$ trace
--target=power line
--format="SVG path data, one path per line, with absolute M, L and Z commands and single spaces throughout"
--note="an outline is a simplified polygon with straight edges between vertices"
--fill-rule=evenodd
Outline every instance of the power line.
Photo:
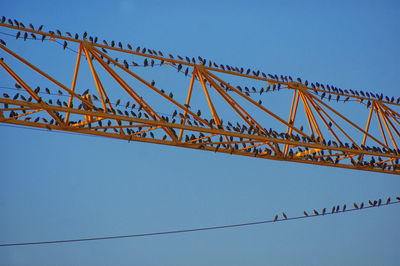
M 145 233 L 124 235 L 105 236 L 101 237 L 83 238 L 74 239 L 54 240 L 48 241 L 28 242 L 10 243 L 0 244 L 0 247 L 15 246 L 41 245 L 48 244 L 55 244 L 75 242 L 81 242 L 101 240 L 120 239 L 124 238 L 147 237 L 161 235 L 184 233 L 202 231 L 214 230 L 231 228 L 249 226 L 272 223 L 281 222 L 292 220 L 297 220 L 316 217 L 319 216 L 325 216 L 342 213 L 349 212 L 357 211 L 374 208 L 386 206 L 400 203 L 400 197 L 396 197 L 397 201 L 393 202 L 389 202 L 389 197 L 387 202 L 383 204 L 380 204 L 380 199 L 378 202 L 376 201 L 369 206 L 363 207 L 358 207 L 356 204 L 355 207 L 351 209 L 346 209 L 334 211 L 329 213 L 308 215 L 291 217 L 286 218 L 286 214 L 282 213 L 284 218 L 278 218 L 277 214 L 274 219 L 268 220 L 259 221 L 225 225 L 207 227 L 203 227 L 188 229 L 182 229 L 169 231 L 165 231 Z M 343 205 L 344 208 L 347 205 Z

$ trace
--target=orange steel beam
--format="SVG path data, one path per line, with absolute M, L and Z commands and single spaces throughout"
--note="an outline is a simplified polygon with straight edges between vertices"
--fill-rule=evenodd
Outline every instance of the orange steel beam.
M 394 149 L 398 149 L 398 148 L 392 134 L 390 129 L 387 123 L 388 120 L 390 122 L 388 117 L 386 115 L 382 110 L 382 107 L 378 106 L 379 110 L 380 113 L 385 126 L 392 141 L 393 145 L 396 148 Z
M 309 100 L 318 114 L 320 113 L 319 111 L 323 112 L 328 119 L 345 135 L 354 145 L 358 147 L 357 145 L 339 125 L 319 106 L 318 105 L 312 98 L 306 96 Z M 338 141 L 340 141 L 336 134 L 332 131 L 330 132 L 336 137 L 334 138 Z M 321 115 L 321 118 L 325 123 L 328 129 L 330 129 L 330 127 L 329 126 Z
M 190 103 L 192 93 L 195 77 L 195 70 L 193 70 L 189 87 L 189 89 L 186 101 L 186 107 L 188 107 Z M 187 111 L 185 109 L 184 113 L 184 117 L 182 123 L 183 124 L 185 124 L 187 115 Z M 180 131 L 178 140 L 181 141 L 182 139 L 183 134 L 183 130 L 181 129 Z
M 204 76 L 211 85 L 224 99 L 236 112 L 249 126 L 253 126 L 252 125 L 249 121 L 249 120 L 261 131 L 265 133 L 266 133 L 265 129 L 247 112 L 231 97 L 210 77 L 207 74 L 203 73 Z
M 81 56 L 82 56 L 82 44 L 80 44 L 79 47 L 75 69 L 72 83 L 71 90 L 72 91 L 74 92 L 75 90 L 76 83 L 79 69 Z M 73 95 L 71 94 L 69 98 L 68 107 L 72 107 L 71 106 L 73 99 Z M 67 113 L 65 119 L 65 124 L 68 124 L 70 115 L 70 113 Z
M 260 139 L 262 141 L 269 140 L 273 141 L 273 138 L 230 132 L 226 132 L 216 129 L 199 128 L 167 123 L 158 121 L 144 120 L 121 116 L 100 112 L 86 111 L 54 106 L 49 106 L 49 109 L 56 110 L 62 112 L 80 113 L 95 116 L 99 113 L 103 113 L 102 116 L 112 119 L 128 120 L 150 124 L 159 122 L 162 126 L 166 124 L 173 127 L 180 128 L 184 127 L 186 130 L 201 131 L 207 131 L 210 133 L 215 132 L 221 134 L 228 134 L 234 136 L 252 139 Z M 53 125 L 46 125 L 24 121 L 13 120 L 9 123 L 17 124 L 42 127 L 53 129 L 83 133 L 87 133 L 88 129 L 82 128 L 74 130 Z M 335 165 L 331 165 L 330 163 L 314 162 L 316 161 L 310 162 L 305 161 L 304 163 L 311 163 L 321 165 L 327 165 L 336 167 L 349 168 L 363 170 L 393 173 L 395 174 L 399 174 L 399 170 L 393 171 L 395 172 L 385 170 L 373 169 L 366 167 L 360 168 L 360 166 L 354 167 L 344 166 L 343 164 Z M 362 151 L 340 148 L 331 147 L 334 149 L 355 153 L 368 154 L 385 157 L 387 154 L 378 153 L 367 151 Z M 11 104 L 12 103 L 20 105 L 26 105 L 32 107 L 41 107 L 37 104 L 33 103 L 9 100 L 0 98 L 0 102 Z M 288 143 L 286 144 L 301 146 L 302 144 L 293 141 L 281 140 L 274 140 L 283 143 Z M 219 152 L 232 153 L 242 155 L 251 156 L 248 154 L 244 154 L 235 151 L 219 149 Z M 313 147 L 320 148 L 324 145 L 309 143 L 308 146 Z M 209 148 L 199 145 L 198 148 L 209 150 L 216 150 L 213 148 Z M 100 132 L 99 131 L 88 133 L 89 134 L 105 135 Z M 146 139 L 141 139 L 140 141 L 157 143 L 156 140 L 149 141 Z M 264 156 L 255 156 L 262 158 L 270 158 L 269 154 Z M 159 144 L 164 144 L 166 143 L 160 140 Z M 391 157 L 400 157 L 400 155 L 394 155 Z M 181 147 L 189 147 L 182 144 Z M 110 136 L 117 137 L 115 135 L 108 135 Z M 179 144 L 175 144 L 172 146 L 176 146 Z M 131 140 L 137 140 L 136 138 Z
M 130 136 L 138 135 L 144 133 L 155 130 L 156 129 L 158 129 L 162 127 L 160 126 L 155 126 L 157 127 L 152 127 L 148 129 L 140 131 L 139 131 L 135 133 L 130 134 Z
M 318 102 L 322 105 L 324 106 L 331 111 L 340 117 L 345 121 L 361 132 L 368 135 L 368 136 L 379 144 L 383 146 L 385 145 L 382 143 L 374 137 L 360 128 L 360 127 L 355 124 L 350 120 L 342 115 L 334 109 L 317 98 L 313 95 L 310 94 L 310 96 L 313 100 Z
M 93 108 L 93 105 L 87 101 L 82 98 L 81 96 L 72 91 L 62 84 L 50 76 L 21 57 L 16 54 L 15 53 L 4 46 L 0 44 L 0 48 L 2 49 L 11 55 L 16 58 L 20 61 L 34 70 L 38 73 L 46 78 L 61 88 L 74 96 L 80 100 L 84 103 Z
M 211 111 L 212 115 L 217 126 L 220 126 L 220 120 L 213 104 L 210 97 L 206 86 L 204 82 L 203 77 L 199 70 L 197 69 L 196 68 L 197 75 L 199 79 L 201 85 L 203 89 L 206 96 L 207 101 Z
M 0 65 L 17 81 L 29 94 L 32 98 L 43 106 L 42 110 L 46 108 L 44 107 L 45 103 L 41 103 L 41 98 L 23 81 L 8 65 L 3 62 L 5 61 L 0 60 Z M 47 111 L 53 118 L 56 121 L 61 125 L 64 125 L 64 122 L 62 121 L 52 112 Z
M 298 90 L 294 90 L 293 97 L 292 101 L 288 124 L 294 124 L 295 119 L 297 112 L 298 103 L 299 97 Z M 284 149 L 283 153 L 285 157 L 290 147 L 288 145 L 284 145 Z M 287 132 L 290 136 L 292 132 L 292 129 L 288 127 L 287 126 L 286 134 Z
M 215 152 L 215 148 L 205 146 L 201 147 L 201 145 L 197 146 L 189 145 L 182 144 L 170 141 L 165 141 L 156 139 L 137 137 L 132 137 L 125 135 L 109 133 L 107 132 L 93 131 L 86 129 L 81 129 L 78 133 L 91 135 L 95 135 L 105 137 L 115 138 L 130 141 L 128 140 L 172 146 L 188 148 L 205 150 Z M 363 167 L 356 167 L 352 165 L 342 164 L 337 164 L 318 161 L 312 161 L 291 159 L 290 161 L 307 164 L 326 166 L 328 165 L 332 167 L 348 169 L 352 169 L 364 171 L 391 174 L 400 175 L 400 170 L 392 171 L 384 170 L 379 168 Z M 35 127 L 52 130 L 57 130 L 66 131 L 66 129 L 61 129 L 53 125 L 38 124 L 31 122 L 20 123 L 24 121 L 13 120 L 8 123 L 12 124 L 21 125 Z M 218 152 L 222 153 L 245 156 L 254 157 L 254 154 L 250 152 L 238 151 L 233 151 L 225 149 L 219 149 Z M 280 161 L 288 161 L 288 159 L 281 157 L 269 155 L 263 155 L 256 158 L 260 158 L 273 160 Z
M 304 94 L 305 93 L 300 92 L 300 96 L 302 100 L 303 104 L 305 110 L 311 133 L 314 134 L 314 130 L 312 129 L 315 129 L 316 133 L 317 136 L 322 137 L 320 134 L 319 129 L 317 126 L 316 122 L 313 118 L 312 112 L 307 101 L 307 99 Z
M 282 144 L 286 144 L 311 148 L 325 149 L 328 147 L 332 150 L 349 153 L 364 154 L 385 157 L 389 154 L 365 150 L 359 150 L 342 147 L 328 146 L 317 143 L 306 143 L 297 141 L 281 139 L 270 137 L 257 135 L 253 135 L 221 130 L 221 129 L 202 127 L 196 127 L 192 126 L 169 123 L 161 121 L 149 120 L 130 117 L 118 115 L 101 111 L 93 111 L 76 109 L 51 105 L 45 107 L 49 110 L 61 112 L 70 112 L 76 114 L 87 115 L 96 117 L 97 116 L 101 116 L 109 119 L 146 124 L 146 125 L 170 127 L 179 129 L 184 128 L 185 130 L 201 132 L 206 132 L 210 134 L 224 135 L 246 139 L 252 139 L 256 141 L 265 141 L 276 142 Z M 40 104 L 36 103 L 19 101 L 1 98 L 0 99 L 0 103 L 2 103 L 26 106 L 36 108 L 43 108 Z M 76 130 L 72 128 L 52 125 L 54 129 L 60 128 L 64 130 Z M 392 158 L 400 159 L 400 154 L 390 154 Z M 25 122 L 27 121 L 14 120 L 21 122 Z
M 13 111 L 11 110 L 18 111 L 26 110 L 30 110 L 33 108 L 24 108 L 18 107 L 20 108 L 4 108 L 1 110 L 6 111 Z
M 204 77 L 210 84 L 219 94 L 236 112 L 248 125 L 252 125 L 251 124 L 248 119 L 250 119 L 250 118 L 246 112 L 246 117 L 241 111 L 242 109 L 240 107 L 236 102 L 225 93 L 223 91 L 212 79 L 205 74 L 203 72 Z M 254 122 L 253 120 L 252 122 L 256 124 L 255 120 Z M 240 110 L 236 107 L 239 107 L 241 110 Z
M 305 109 L 305 113 L 310 130 L 312 136 L 313 134 L 314 136 L 314 131 L 312 123 L 310 119 L 309 112 L 309 110 L 306 105 L 305 102 L 306 101 L 304 96 L 300 91 L 299 94 L 302 100 L 304 111 Z
M 137 103 L 144 106 L 145 107 L 143 107 L 147 114 L 151 116 L 154 120 L 159 119 L 157 120 L 161 120 L 160 116 L 135 92 L 120 76 L 115 73 L 115 71 L 110 68 L 96 53 L 92 53 L 93 55 L 97 60 L 105 69 L 120 85 Z M 177 141 L 177 139 L 173 133 L 169 130 L 167 128 L 163 128 L 163 129 L 173 140 Z M 110 58 L 113 63 L 117 63 L 117 62 L 113 60 Z
M 307 119 L 312 135 L 314 134 L 314 132 L 313 128 L 315 129 L 317 136 L 321 138 L 321 143 L 323 139 L 323 137 L 320 131 L 317 123 L 312 113 L 312 111 L 308 103 L 309 98 L 305 97 L 307 96 L 307 93 L 302 91 L 299 91 L 300 96 L 302 100 L 303 105 Z M 315 152 L 319 154 L 321 150 L 315 149 L 314 150 Z
M 366 126 L 365 131 L 366 132 L 363 137 L 363 140 L 361 145 L 365 145 L 367 136 L 367 132 L 369 131 L 370 124 L 372 116 L 373 110 L 375 107 L 373 103 L 370 107 L 370 111 L 368 117 Z M 364 155 L 361 155 L 360 160 L 361 162 L 362 160 Z
M 306 96 L 310 101 L 310 102 L 313 106 L 316 112 L 321 119 L 324 123 L 327 128 L 338 142 L 340 142 L 340 140 L 339 138 L 332 129 L 330 125 L 329 127 L 329 124 L 322 115 L 320 110 L 322 110 L 315 102 L 308 98 L 306 94 L 305 98 Z M 330 119 L 333 123 L 334 121 L 333 122 L 329 116 L 329 121 Z
M 242 109 L 240 105 L 233 100 L 228 94 L 224 92 L 222 88 L 217 85 L 214 80 L 213 80 L 206 74 L 202 73 L 208 82 L 210 82 L 211 86 L 215 89 L 234 110 L 249 126 L 253 126 L 250 122 L 249 120 L 260 129 L 265 132 L 265 131 L 249 114 Z M 276 149 L 271 146 L 271 144 L 267 143 L 270 147 L 271 148 L 276 152 Z M 245 115 L 240 111 L 242 111 L 247 115 Z
M 370 111 L 368 116 L 367 123 L 363 139 L 362 144 L 363 145 L 365 145 L 365 142 L 367 137 L 367 133 L 368 133 L 371 120 L 373 111 L 375 107 L 375 104 L 373 103 L 370 108 Z
M 217 134 L 209 134 L 211 135 L 206 135 L 206 136 L 191 140 L 186 143 L 189 143 L 194 142 L 209 138 L 219 135 Z
M 11 117 L 13 118 L 8 118 L 2 117 L 0 120 L 0 122 L 7 122 L 5 121 L 13 119 L 17 119 L 21 117 L 22 117 L 36 113 L 43 111 L 45 110 L 43 109 L 37 109 L 39 110 L 34 110 L 30 112 L 15 116 Z
M 83 49 L 85 53 L 86 58 L 90 66 L 93 77 L 100 96 L 105 98 L 105 103 L 102 107 L 107 108 L 106 106 L 108 103 L 108 105 L 111 110 L 113 109 L 112 105 L 109 100 L 109 98 L 95 69 L 91 58 L 88 50 L 84 44 L 84 48 Z
M 98 50 L 93 50 L 96 52 L 106 58 L 115 65 L 119 67 L 122 71 L 123 70 L 130 75 L 144 84 L 148 87 L 162 96 L 166 99 L 174 104 L 178 107 L 190 114 L 192 117 L 204 124 L 208 123 L 203 119 L 198 116 L 187 108 L 171 98 L 167 96 L 159 90 L 137 75 L 125 68 L 120 64 L 102 52 Z M 130 96 L 134 98 L 134 99 L 138 98 L 138 101 L 142 101 L 138 95 L 128 86 L 127 86 Z M 109 73 L 115 73 L 101 60 L 99 61 L 107 71 L 110 70 Z M 121 81 L 119 82 L 125 83 L 122 79 L 118 79 Z M 96 58 L 96 54 L 94 53 L 94 54 Z M 134 94 L 135 98 L 132 96 Z
M 309 103 L 309 100 L 312 106 L 317 112 L 318 109 L 322 109 L 316 104 L 314 105 L 310 100 L 309 96 L 308 98 L 308 93 L 302 93 L 305 100 L 305 106 L 306 104 L 308 111 L 309 109 L 309 114 L 315 128 L 317 134 L 321 139 L 320 141 L 322 142 L 324 138 L 323 137 L 322 133 L 318 125 L 318 124 L 317 120 L 316 120 Z
M 382 122 L 383 120 L 386 129 L 388 133 L 390 138 L 391 138 L 393 145 L 395 148 L 396 150 L 397 148 L 397 146 L 395 141 L 390 130 L 386 121 L 386 116 L 383 112 L 380 106 L 377 103 L 377 108 L 379 112 L 381 117 L 382 117 Z
M 337 124 L 324 110 L 320 107 L 318 105 L 312 98 L 308 97 L 310 101 L 313 105 L 318 106 L 314 108 L 317 109 L 318 109 L 326 115 L 329 119 L 350 141 L 359 149 L 361 149 L 360 148 L 352 138 Z
M 399 131 L 398 131 L 390 120 L 388 116 L 387 119 L 387 120 L 392 127 L 393 129 L 396 133 L 399 138 L 400 136 L 400 135 Z M 386 110 L 386 111 L 389 115 L 391 117 L 395 120 L 396 120 L 391 113 L 387 110 L 385 106 L 381 106 L 382 108 Z
M 375 111 L 379 125 L 385 144 L 385 147 L 388 148 L 388 144 L 387 142 L 385 133 L 383 129 L 379 113 L 379 106 L 376 102 L 375 105 Z
M 109 98 L 101 82 L 93 65 L 93 63 L 88 51 L 85 46 L 85 44 L 84 43 L 83 49 L 86 56 L 86 58 L 90 66 L 94 80 L 103 104 L 103 108 L 107 109 L 106 108 L 106 105 L 107 103 L 109 107 L 112 111 L 113 109 L 113 108 L 109 100 Z M 120 134 L 125 134 L 121 127 L 120 130 Z M 103 97 L 105 97 L 106 101 L 106 103 L 104 103 L 104 101 Z M 118 125 L 118 121 L 116 121 L 117 123 Z
M 203 74 L 206 79 L 211 85 L 224 99 L 234 110 L 249 126 L 253 126 L 250 122 L 250 121 L 261 131 L 265 133 L 266 133 L 265 129 L 249 114 L 231 97 L 210 77 L 205 73 L 203 73 Z M 266 143 L 270 148 L 277 152 L 276 148 L 271 145 L 270 143 Z
M 216 76 L 211 73 L 207 71 L 206 72 L 207 74 L 225 85 L 248 101 L 252 103 L 256 106 L 276 119 L 287 126 L 291 127 L 292 129 L 298 133 L 303 136 L 307 136 L 307 135 L 303 133 L 303 132 L 289 124 L 284 120 L 266 108 L 262 106 L 252 99 L 248 97 L 232 86 Z
M 102 87 L 96 72 L 95 70 L 91 59 L 86 48 L 83 48 L 86 58 L 88 62 L 96 85 L 102 105 L 104 110 L 107 110 L 107 103 L 106 99 L 108 99 L 107 95 L 104 95 L 103 93 L 104 91 Z
M 393 118 L 394 117 L 390 114 L 385 107 L 386 106 L 380 106 L 378 107 L 384 110 L 382 111 L 385 116 L 384 117 L 388 123 L 392 126 L 393 130 L 396 132 L 397 136 L 399 136 L 400 138 L 400 133 L 398 132 L 396 128 L 390 120 L 390 116 L 391 117 Z
M 212 102 L 206 86 L 204 82 L 203 76 L 199 69 L 197 67 L 196 69 L 197 75 L 201 85 L 203 89 L 206 96 L 207 100 L 209 106 L 217 128 L 222 128 L 220 120 L 218 115 Z M 229 141 L 227 137 L 227 136 L 224 135 L 225 138 L 228 143 Z M 229 142 L 230 144 L 228 144 L 233 151 L 233 148 Z M 212 126 L 210 122 L 210 127 Z
M 400 118 L 400 114 L 396 112 L 384 104 L 382 103 L 380 103 L 380 104 L 389 114 L 393 119 L 394 121 L 395 119 L 396 123 L 400 125 L 400 121 L 399 121 L 394 117 L 396 116 Z

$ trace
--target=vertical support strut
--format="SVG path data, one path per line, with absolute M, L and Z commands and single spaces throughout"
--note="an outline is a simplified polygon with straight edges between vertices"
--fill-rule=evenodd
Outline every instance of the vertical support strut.
M 186 106 L 188 109 L 188 107 L 190 103 L 192 92 L 193 87 L 195 78 L 195 69 L 194 67 L 193 72 L 191 78 L 189 89 L 186 101 Z M 180 129 L 178 141 L 182 141 L 182 139 L 184 128 Z M 185 109 L 184 113 L 183 122 L 182 120 L 182 125 L 184 125 L 186 121 L 187 112 Z
M 75 69 L 72 83 L 71 90 L 73 93 L 75 90 L 75 88 L 78 74 L 80 63 L 81 58 L 82 54 L 82 44 L 80 44 L 79 47 Z M 71 108 L 73 97 L 73 96 L 74 95 L 70 94 L 68 105 L 69 108 Z M 67 112 L 66 115 L 65 119 L 65 123 L 68 125 L 70 114 L 70 112 Z
M 290 113 L 288 123 L 292 125 L 294 124 L 295 117 L 296 117 L 298 102 L 299 97 L 298 92 L 299 91 L 295 89 L 293 95 L 293 96 Z M 285 157 L 287 154 L 289 149 L 289 145 L 285 144 L 284 147 L 283 152 Z M 290 135 L 291 135 L 292 131 L 292 128 L 288 127 L 287 128 L 286 133 Z

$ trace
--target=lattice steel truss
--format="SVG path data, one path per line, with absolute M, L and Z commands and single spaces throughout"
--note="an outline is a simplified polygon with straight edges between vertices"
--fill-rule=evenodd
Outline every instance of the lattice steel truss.
M 399 98 L 389 97 L 378 94 L 359 91 L 339 89 L 333 86 L 303 82 L 299 79 L 293 81 L 291 77 L 273 75 L 232 66 L 217 64 L 200 57 L 194 58 L 166 55 L 159 51 L 138 47 L 134 49 L 128 44 L 126 50 L 120 42 L 115 48 L 115 42 L 99 44 L 96 37 L 84 35 L 82 39 L 69 33 L 36 30 L 32 25 L 27 29 L 21 22 L 2 19 L 1 27 L 12 31 L 17 38 L 62 42 L 64 50 L 74 44 L 78 52 L 70 88 L 7 47 L 5 41 L 1 42 L 0 65 L 14 81 L 18 92 L 13 98 L 5 91 L 0 99 L 0 122 L 19 125 L 88 134 L 121 139 L 145 142 L 269 159 L 395 174 L 400 174 L 398 141 L 400 137 L 399 128 Z M 142 77 L 138 71 L 153 71 L 156 67 L 164 76 L 177 75 L 187 83 L 178 86 L 170 93 L 163 91 L 164 87 Z M 38 79 L 44 79 L 59 90 L 55 97 L 47 87 L 45 92 L 21 77 L 8 63 L 6 56 L 37 74 Z M 97 90 L 84 90 L 79 88 L 78 78 L 83 62 L 87 62 Z M 118 86 L 112 88 L 103 84 L 104 80 L 111 80 Z M 112 54 L 126 59 L 122 62 Z M 142 57 L 143 64 L 136 63 Z M 207 110 L 196 110 L 205 106 Z M 355 117 L 365 117 L 358 121 Z

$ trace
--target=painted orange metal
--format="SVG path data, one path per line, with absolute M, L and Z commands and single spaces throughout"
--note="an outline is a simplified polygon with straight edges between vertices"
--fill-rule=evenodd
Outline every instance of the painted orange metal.
M 62 40 L 79 44 L 78 56 L 76 60 L 71 89 L 62 84 L 54 78 L 3 45 L 0 45 L 1 50 L 24 64 L 66 92 L 68 97 L 68 102 L 58 106 L 43 101 L 19 75 L 4 62 L 0 60 L 0 65 L 36 102 L 7 98 L 0 98 L 4 108 L 0 107 L 0 123 L 6 123 L 122 139 L 129 141 L 137 141 L 253 157 L 275 160 L 286 161 L 400 175 L 400 155 L 396 141 L 400 136 L 398 128 L 400 115 L 390 107 L 398 108 L 400 104 L 391 100 L 372 99 L 363 95 L 345 93 L 332 90 L 327 91 L 319 87 L 311 88 L 304 84 L 282 79 L 261 77 L 227 70 L 192 62 L 163 57 L 153 53 L 149 54 L 109 46 L 38 31 L 20 28 L 0 23 L 0 26 L 41 35 L 56 40 Z M 188 93 L 184 104 L 167 95 L 161 90 L 107 54 L 105 50 L 157 60 L 168 63 L 168 67 L 179 66 L 188 67 L 192 72 Z M 242 78 L 248 81 L 264 82 L 269 85 L 280 86 L 287 90 L 293 90 L 288 120 L 265 106 L 231 84 L 229 77 Z M 354 99 L 359 102 L 366 101 L 371 104 L 365 131 L 351 119 L 316 96 L 320 92 L 334 96 Z M 172 104 L 180 113 L 181 120 L 170 122 L 158 113 L 117 71 L 122 71 L 161 97 L 165 103 Z M 117 109 L 117 114 L 100 79 L 99 73 L 106 73 L 107 77 L 117 82 L 130 99 L 139 105 L 139 116 L 129 116 L 128 111 L 124 113 Z M 76 90 L 81 58 L 87 59 L 96 87 L 101 106 L 97 106 L 91 95 L 79 95 Z M 195 84 L 200 85 L 216 126 L 190 109 Z M 224 125 L 222 115 L 225 111 L 216 104 L 218 96 L 242 123 Z M 256 110 L 280 125 L 283 132 L 279 133 L 272 129 L 267 130 L 257 116 L 249 110 Z M 308 133 L 297 126 L 296 116 L 303 110 L 310 129 Z M 375 111 L 378 123 L 374 131 L 370 130 L 373 125 L 372 120 L 372 112 Z M 379 147 L 365 147 L 367 140 Z M 81 117 L 83 121 L 71 121 L 71 117 Z M 383 140 L 373 132 L 380 130 Z M 297 107 L 301 98 L 304 110 Z M 248 110 L 241 101 L 252 106 Z M 333 140 L 328 140 L 328 134 L 333 135 Z M 146 118 L 140 118 L 142 109 Z M 391 144 L 387 141 L 386 132 L 391 140 Z M 216 75 L 229 75 L 227 79 Z M 51 117 L 53 121 L 47 121 L 46 115 Z M 99 66 L 100 70 L 96 71 L 94 63 Z M 77 101 L 81 107 L 73 107 Z M 359 136 L 354 136 L 353 132 L 358 132 Z M 35 121 L 30 120 L 32 116 L 36 117 Z M 107 65 L 106 60 L 115 67 Z M 364 160 L 367 156 L 371 161 Z M 101 76 L 102 81 L 106 76 Z

